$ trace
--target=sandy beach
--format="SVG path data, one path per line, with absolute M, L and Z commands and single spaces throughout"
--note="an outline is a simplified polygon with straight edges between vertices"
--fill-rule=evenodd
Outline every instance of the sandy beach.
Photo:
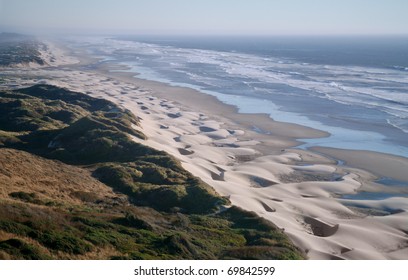
M 229 198 L 232 204 L 254 212 L 282 228 L 295 244 L 304 251 L 309 259 L 408 259 L 408 197 L 394 197 L 378 200 L 343 199 L 342 195 L 350 195 L 361 191 L 382 192 L 386 187 L 374 182 L 378 178 L 385 177 L 408 182 L 408 159 L 379 153 L 321 148 L 307 150 L 293 149 L 299 142 L 296 138 L 314 138 L 327 136 L 326 132 L 294 124 L 275 122 L 269 116 L 260 114 L 240 114 L 235 107 L 223 104 L 214 97 L 186 88 L 181 88 L 135 78 L 128 72 L 109 72 L 117 66 L 84 71 L 64 54 L 63 67 L 55 61 L 63 53 L 53 52 L 44 56 L 49 60 L 55 60 L 46 68 L 4 70 L 7 75 L 17 77 L 5 81 L 4 86 L 17 84 L 21 87 L 40 82 L 52 84 L 110 100 L 128 109 L 141 118 L 141 127 L 148 140 L 134 139 L 152 147 L 165 151 L 180 160 L 184 168 L 210 185 L 220 194 Z M 407 191 L 396 188 L 395 192 Z

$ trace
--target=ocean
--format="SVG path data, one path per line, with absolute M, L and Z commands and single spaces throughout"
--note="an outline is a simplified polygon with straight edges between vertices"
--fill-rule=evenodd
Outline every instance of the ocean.
M 225 103 L 237 106 L 242 113 L 267 113 L 275 120 L 300 124 L 329 132 L 329 137 L 317 139 L 299 139 L 305 143 L 300 148 L 315 146 L 367 150 L 386 153 L 408 157 L 408 37 L 225 37 L 117 36 L 84 38 L 74 43 L 88 49 L 90 54 L 100 58 L 98 64 L 115 62 L 124 65 L 139 78 L 157 81 L 180 86 L 189 87 L 214 96 Z

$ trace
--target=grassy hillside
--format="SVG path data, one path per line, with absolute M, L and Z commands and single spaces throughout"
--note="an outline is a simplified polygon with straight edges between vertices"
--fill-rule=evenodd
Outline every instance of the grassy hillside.
M 270 222 L 235 207 L 219 212 L 220 207 L 229 204 L 227 200 L 217 195 L 213 189 L 183 169 L 175 159 L 164 153 L 134 142 L 129 135 L 144 138 L 143 133 L 137 130 L 138 118 L 131 113 L 106 100 L 92 98 L 85 95 L 46 85 L 39 85 L 15 91 L 0 92 L 0 258 L 9 259 L 295 259 L 302 258 L 302 254 L 292 245 L 285 235 Z

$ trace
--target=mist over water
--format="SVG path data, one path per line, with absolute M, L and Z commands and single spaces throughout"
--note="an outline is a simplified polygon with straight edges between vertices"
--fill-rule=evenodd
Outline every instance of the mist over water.
M 395 154 L 408 157 L 408 38 L 399 37 L 335 38 L 300 38 L 278 37 L 274 38 L 248 37 L 244 38 L 234 37 L 229 38 L 213 37 L 204 38 L 146 37 L 122 37 L 120 38 L 88 38 L 88 40 L 76 43 L 87 47 L 92 50 L 92 54 L 101 58 L 101 63 L 112 61 L 126 65 L 141 78 L 155 80 L 177 85 L 187 86 L 216 96 L 224 102 L 238 106 L 241 112 L 269 113 L 274 120 L 294 122 L 330 132 L 332 136 L 328 138 L 308 140 L 304 147 L 317 145 L 341 148 L 370 150 Z

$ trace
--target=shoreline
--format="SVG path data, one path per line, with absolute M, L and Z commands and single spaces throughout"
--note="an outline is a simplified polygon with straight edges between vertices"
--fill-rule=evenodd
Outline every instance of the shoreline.
M 313 120 L 303 121 L 308 118 L 300 114 L 298 122 L 295 118 L 296 114 L 281 110 L 277 111 L 272 108 L 270 112 L 267 106 L 257 113 L 250 107 L 258 104 L 250 98 L 238 95 L 227 95 L 215 92 L 205 91 L 186 85 L 182 85 L 174 84 L 168 81 L 159 81 L 140 78 L 138 73 L 134 72 L 130 72 L 128 66 L 109 61 L 107 64 L 103 64 L 98 68 L 97 72 L 116 78 L 121 78 L 125 77 L 124 81 L 132 82 L 132 80 L 146 85 L 155 90 L 155 92 L 164 98 L 171 96 L 172 100 L 191 107 L 195 106 L 187 97 L 192 96 L 196 99 L 201 100 L 201 94 L 215 99 L 214 106 L 218 106 L 219 102 L 225 105 L 224 108 L 231 106 L 236 114 L 232 118 L 237 120 L 241 119 L 241 115 L 250 117 L 264 115 L 268 118 L 260 122 L 269 121 L 270 125 L 264 129 L 253 126 L 248 128 L 266 134 L 274 133 L 287 125 L 301 127 L 298 133 L 294 134 L 295 129 L 291 128 L 291 134 L 286 136 L 292 140 L 296 140 L 297 144 L 294 148 L 305 150 L 315 147 L 321 146 L 335 149 L 363 151 L 387 154 L 408 159 L 407 147 L 399 142 L 389 142 L 394 144 L 389 146 L 386 142 L 386 134 L 373 131 L 366 131 L 364 127 L 360 127 L 356 130 L 346 127 L 339 126 L 339 127 L 321 123 L 319 120 Z M 266 104 L 270 104 L 274 108 L 274 103 L 265 99 Z M 162 86 L 166 86 L 168 93 L 163 93 Z M 245 103 L 254 104 L 248 107 Z M 289 114 L 286 118 L 281 116 Z M 110 73 L 108 69 L 114 69 Z
M 50 82 L 97 97 L 108 99 L 132 111 L 141 118 L 141 124 L 148 141 L 138 140 L 151 147 L 165 151 L 180 160 L 184 168 L 210 185 L 220 194 L 228 197 L 232 203 L 269 220 L 285 231 L 292 241 L 306 253 L 310 259 L 405 259 L 408 252 L 407 223 L 408 199 L 399 197 L 375 201 L 352 201 L 339 199 L 340 195 L 354 194 L 362 188 L 379 191 L 382 187 L 373 182 L 379 177 L 362 169 L 369 163 L 371 152 L 361 151 L 362 158 L 352 166 L 338 164 L 339 157 L 322 155 L 318 152 L 293 148 L 299 143 L 292 137 L 325 136 L 324 132 L 296 125 L 275 122 L 266 115 L 254 114 L 240 114 L 234 106 L 223 104 L 214 97 L 190 90 L 135 78 L 129 73 L 108 73 L 109 69 L 83 70 L 76 66 L 71 66 L 69 71 L 52 68 L 37 73 L 43 77 L 50 74 Z M 375 173 L 385 168 L 392 169 L 393 167 L 380 165 L 369 168 Z M 271 135 L 254 131 L 254 124 L 263 131 L 271 131 Z M 366 208 L 376 209 L 375 214 L 367 213 Z M 399 176 L 406 178 L 404 172 L 398 172 Z M 379 154 L 377 160 L 385 157 Z M 402 162 L 408 162 L 404 157 Z
M 101 75 L 128 83 L 136 83 L 142 88 L 149 89 L 149 93 L 159 98 L 171 101 L 183 110 L 193 110 L 210 115 L 214 119 L 231 127 L 235 127 L 239 129 L 245 129 L 245 138 L 257 137 L 260 141 L 256 149 L 262 153 L 277 154 L 281 153 L 283 149 L 296 149 L 296 147 L 305 143 L 297 139 L 313 139 L 327 137 L 331 135 L 327 132 L 293 123 L 281 122 L 271 119 L 268 114 L 260 113 L 240 113 L 236 106 L 224 103 L 216 97 L 191 88 L 176 86 L 156 81 L 141 79 L 134 76 L 134 73 L 120 71 L 121 67 L 112 63 L 110 67 L 104 66 L 93 71 Z M 111 66 L 115 71 L 109 72 Z M 199 107 L 197 104 L 205 105 Z
M 109 67 L 105 66 L 94 71 L 97 73 L 126 82 L 136 83 L 144 87 L 151 89 L 155 96 L 161 98 L 173 101 L 182 108 L 193 110 L 200 110 L 212 115 L 212 117 L 221 121 L 229 122 L 229 124 L 239 126 L 268 142 L 266 146 L 276 148 L 278 153 L 285 149 L 293 149 L 297 151 L 303 151 L 311 153 L 316 152 L 335 161 L 347 164 L 348 161 L 352 161 L 351 167 L 362 169 L 368 172 L 372 172 L 378 176 L 393 178 L 402 181 L 408 182 L 408 174 L 406 174 L 401 166 L 407 166 L 408 162 L 408 158 L 403 156 L 366 150 L 354 149 L 337 148 L 322 146 L 312 146 L 305 148 L 300 148 L 304 143 L 300 139 L 314 139 L 330 137 L 329 132 L 294 123 L 276 121 L 265 113 L 240 113 L 238 108 L 234 105 L 227 104 L 221 101 L 216 97 L 191 88 L 170 85 L 170 84 L 138 78 L 131 72 L 122 72 L 116 68 L 114 72 L 109 72 Z M 384 166 L 377 166 L 365 169 L 366 163 L 373 159 L 376 160 L 383 157 L 387 158 L 387 167 L 390 163 L 392 165 L 384 171 Z M 358 160 L 350 155 L 355 151 L 362 159 Z M 397 163 L 393 164 L 391 159 L 397 159 Z M 114 63 L 110 66 L 122 68 Z M 399 172 L 389 172 L 395 168 Z M 202 107 L 196 105 L 198 104 L 207 104 Z M 271 141 L 267 141 L 271 138 L 275 138 Z M 343 152 L 347 154 L 343 156 Z
M 204 62 L 204 69 L 199 70 L 199 65 L 185 63 L 190 60 L 195 61 L 194 49 L 182 48 L 178 51 L 170 46 L 167 51 L 164 43 L 146 45 L 142 42 L 129 42 L 129 46 L 119 40 L 117 48 L 123 48 L 124 53 L 119 53 L 110 56 L 104 51 L 105 47 L 109 50 L 114 43 L 110 41 L 103 42 L 98 46 L 94 46 L 94 50 L 104 58 L 110 59 L 109 63 L 117 63 L 125 72 L 133 72 L 138 78 L 157 81 L 170 85 L 191 88 L 215 97 L 225 103 L 237 106 L 240 112 L 248 113 L 266 113 L 276 121 L 294 123 L 328 132 L 330 137 L 315 139 L 302 139 L 306 143 L 301 148 L 316 146 L 326 146 L 335 148 L 346 149 L 366 150 L 404 156 L 408 158 L 408 146 L 403 117 L 399 112 L 405 112 L 404 108 L 385 109 L 393 103 L 386 101 L 394 95 L 387 95 L 383 101 L 363 100 L 370 95 L 377 96 L 377 88 L 368 81 L 363 84 L 367 95 L 362 95 L 352 78 L 344 80 L 345 88 L 332 81 L 342 80 L 342 75 L 330 78 L 329 67 L 320 69 L 315 74 L 323 79 L 314 80 L 311 69 L 305 65 L 304 72 L 285 72 L 287 68 L 304 67 L 295 63 L 286 65 L 281 69 L 280 63 L 270 64 L 271 68 L 268 70 L 261 61 L 250 61 L 247 70 L 245 65 L 237 67 L 232 61 L 221 62 L 226 58 L 220 53 L 216 52 L 211 55 L 217 58 Z M 124 50 L 134 43 L 135 50 L 140 48 L 140 54 L 149 53 L 149 48 L 154 49 L 151 54 L 153 61 L 158 60 L 157 69 L 149 68 L 150 62 L 143 55 L 137 58 L 139 62 L 126 55 L 138 55 L 130 50 Z M 288 77 L 280 80 L 267 71 L 286 73 Z M 205 74 L 207 68 L 216 67 L 220 71 L 219 75 Z M 239 61 L 247 58 L 244 53 L 229 53 Z M 370 67 L 366 73 L 355 74 L 363 80 L 369 77 Z M 185 53 L 186 58 L 179 62 L 177 56 L 179 51 Z M 303 82 L 303 75 L 311 75 L 309 82 Z M 402 100 L 401 103 L 394 103 L 395 107 L 404 104 Z M 106 64 L 107 60 L 101 60 L 100 65 Z M 350 64 L 350 74 L 355 70 Z M 250 63 L 259 63 L 258 68 Z M 229 73 L 229 68 L 237 70 Z M 310 83 L 318 83 L 310 88 Z M 207 56 L 203 53 L 203 62 Z M 303 73 L 300 77 L 295 73 Z M 276 90 L 276 94 L 268 93 Z M 252 67 L 259 69 L 254 72 Z M 318 69 L 313 67 L 314 71 Z

